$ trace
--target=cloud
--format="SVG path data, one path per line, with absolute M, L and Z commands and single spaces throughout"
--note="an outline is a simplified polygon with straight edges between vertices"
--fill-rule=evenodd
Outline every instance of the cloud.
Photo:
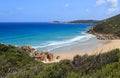
M 97 6 L 101 5 L 107 2 L 104 0 L 97 0 L 96 3 Z
M 108 8 L 108 14 L 110 14 L 119 10 L 116 6 L 116 8 L 112 7 L 113 8 Z
M 107 1 L 109 4 L 108 13 L 110 14 L 119 10 L 118 5 L 118 0 L 107 0 Z
M 67 3 L 63 6 L 66 8 L 67 8 L 71 5 L 68 3 Z
M 108 3 L 113 7 L 117 7 L 118 5 L 118 0 L 107 0 Z
M 118 0 L 97 0 L 96 3 L 97 6 L 102 6 L 100 5 L 107 4 L 108 5 L 107 9 L 107 13 L 110 14 L 119 10 L 118 4 Z

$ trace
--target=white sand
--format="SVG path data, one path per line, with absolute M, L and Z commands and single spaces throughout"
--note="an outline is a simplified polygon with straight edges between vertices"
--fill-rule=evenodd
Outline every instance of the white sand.
M 108 52 L 114 49 L 119 48 L 120 48 L 120 40 L 110 40 L 112 41 L 108 40 L 110 41 L 103 41 L 104 44 L 101 46 L 97 47 L 93 50 L 85 52 L 81 51 L 77 52 L 72 52 L 68 53 L 69 52 L 62 53 L 55 54 L 58 55 L 61 57 L 61 60 L 65 59 L 69 59 L 72 60 L 74 56 L 78 55 L 82 55 L 86 54 L 90 55 L 102 53 Z M 89 48 L 87 47 L 83 47 L 87 49 Z M 90 45 L 88 46 L 92 46 L 94 45 Z M 74 47 L 73 51 L 74 51 L 75 47 Z M 97 45 L 97 44 L 96 43 L 96 45 Z

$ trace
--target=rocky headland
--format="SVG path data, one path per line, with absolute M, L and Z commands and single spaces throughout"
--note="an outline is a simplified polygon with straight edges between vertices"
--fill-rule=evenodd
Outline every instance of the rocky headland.
M 95 31 L 95 26 L 92 26 L 92 28 L 91 26 L 87 32 L 89 34 L 95 35 L 97 38 L 97 39 L 102 40 L 120 40 L 120 36 L 119 36 L 115 34 L 111 34 L 107 33 L 109 34 L 105 33 L 99 33 Z
M 103 20 L 101 23 L 97 24 L 94 26 L 90 27 L 88 31 L 87 32 L 87 33 L 95 35 L 98 39 L 103 40 L 120 40 L 120 21 L 119 23 L 120 18 L 120 14 L 118 15 L 117 15 L 113 17 Z

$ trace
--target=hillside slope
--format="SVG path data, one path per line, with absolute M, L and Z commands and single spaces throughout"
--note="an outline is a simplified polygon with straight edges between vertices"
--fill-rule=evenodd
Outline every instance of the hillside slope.
M 85 24 L 88 23 L 97 24 L 103 21 L 93 20 L 73 20 L 75 21 L 70 21 L 65 23 L 81 23 Z
M 94 34 L 95 31 L 95 33 L 104 34 L 110 34 L 115 35 L 120 37 L 120 14 L 118 15 L 117 15 L 111 18 L 105 20 L 101 23 L 96 25 L 96 26 L 89 28 L 91 29 L 87 32 L 92 33 Z

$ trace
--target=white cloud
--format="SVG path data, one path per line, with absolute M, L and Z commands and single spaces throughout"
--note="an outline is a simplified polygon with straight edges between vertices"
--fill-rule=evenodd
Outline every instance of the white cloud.
M 109 2 L 108 14 L 110 14 L 114 12 L 118 11 L 119 7 L 118 9 L 118 0 L 107 0 L 108 4 Z
M 108 8 L 108 14 L 110 14 L 114 12 L 118 11 L 118 10 L 117 6 L 116 8 L 112 7 L 114 8 Z
M 63 6 L 66 8 L 67 8 L 71 5 L 68 3 L 67 3 Z
M 104 0 L 97 0 L 96 3 L 97 6 L 101 5 L 107 2 Z
M 108 3 L 113 7 L 117 7 L 118 5 L 118 0 L 107 0 Z
M 102 4 L 107 4 L 108 6 L 107 12 L 108 11 L 107 13 L 110 14 L 119 10 L 118 4 L 118 0 L 97 0 L 96 3 L 97 6 L 104 5 Z

